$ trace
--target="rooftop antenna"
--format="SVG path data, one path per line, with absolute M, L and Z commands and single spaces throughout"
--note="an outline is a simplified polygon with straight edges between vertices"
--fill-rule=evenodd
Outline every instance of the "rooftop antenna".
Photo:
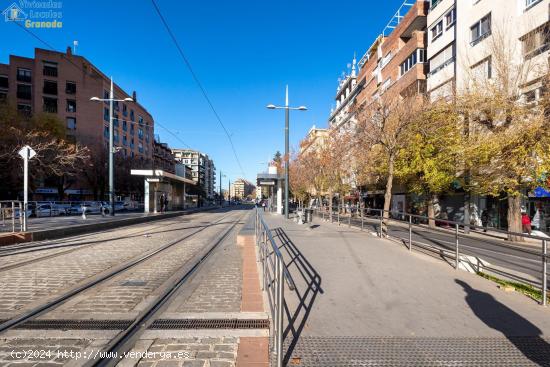
M 74 40 L 73 43 L 73 54 L 76 54 L 76 49 L 78 45 L 78 41 L 76 40 Z

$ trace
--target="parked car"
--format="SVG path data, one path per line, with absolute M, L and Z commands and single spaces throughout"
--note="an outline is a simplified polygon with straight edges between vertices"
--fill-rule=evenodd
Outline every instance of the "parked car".
M 48 204 L 38 204 L 36 207 L 33 211 L 34 216 L 38 217 L 59 216 L 61 212 L 60 208 L 55 205 L 56 204 L 52 204 L 46 203 Z M 62 213 L 65 213 L 64 209 Z

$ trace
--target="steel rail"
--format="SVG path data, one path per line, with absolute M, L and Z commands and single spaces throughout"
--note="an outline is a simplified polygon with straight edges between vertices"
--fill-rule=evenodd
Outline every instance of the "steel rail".
M 110 272 L 75 288 L 47 302 L 17 316 L 1 324 L 0 325 L 0 333 L 8 330 L 22 324 L 32 318 L 38 316 L 43 313 L 51 310 L 62 304 L 71 298 L 109 279 L 126 271 L 181 242 L 192 237 L 206 229 L 221 222 L 232 214 L 228 214 L 208 225 L 202 227 L 191 233 L 180 237 L 167 243 L 161 247 L 150 252 L 134 260 L 129 261 Z
M 206 252 L 201 255 L 200 259 L 193 264 L 190 269 L 186 271 L 184 275 L 171 286 L 165 289 L 153 304 L 148 307 L 138 316 L 128 328 L 120 333 L 97 354 L 106 357 L 88 361 L 83 367 L 101 367 L 114 366 L 121 361 L 121 357 L 133 347 L 137 338 L 155 321 L 156 316 L 160 314 L 188 279 L 192 276 L 214 251 L 225 239 L 238 223 L 240 222 L 244 215 L 241 215 L 227 228 L 223 231 L 222 235 L 216 238 Z M 190 265 L 186 263 L 179 269 L 184 269 Z

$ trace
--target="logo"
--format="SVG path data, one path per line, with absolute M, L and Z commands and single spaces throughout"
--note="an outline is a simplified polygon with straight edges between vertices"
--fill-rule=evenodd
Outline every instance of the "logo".
M 42 1 L 36 0 L 19 0 L 18 3 L 13 3 L 2 12 L 6 22 L 23 22 L 26 28 L 62 28 L 62 1 L 46 0 Z
M 5 9 L 2 13 L 4 15 L 5 19 L 6 22 L 11 21 L 21 21 L 27 19 L 27 15 L 16 3 L 12 3 L 9 7 Z

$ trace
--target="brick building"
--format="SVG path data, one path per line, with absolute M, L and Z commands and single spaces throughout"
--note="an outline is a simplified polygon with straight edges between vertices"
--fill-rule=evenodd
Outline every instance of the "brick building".
M 167 172 L 175 174 L 176 172 L 176 161 L 175 157 L 167 143 L 160 142 L 159 136 L 155 135 L 153 147 L 153 165 L 154 169 L 160 169 Z M 185 173 L 184 173 L 182 177 L 185 177 Z
M 86 145 L 95 157 L 104 156 L 108 145 L 109 104 L 90 101 L 90 97 L 109 98 L 110 79 L 83 56 L 73 55 L 70 46 L 65 53 L 36 48 L 33 58 L 10 55 L 9 64 L 0 64 L 0 99 L 4 99 L 23 113 L 33 114 L 39 112 L 54 114 L 65 123 L 68 139 Z M 153 141 L 154 121 L 152 115 L 138 102 L 135 91 L 130 95 L 115 84 L 114 93 L 116 99 L 133 98 L 135 102 L 114 102 L 114 144 L 118 149 L 118 154 L 125 158 L 134 158 L 143 165 L 150 164 L 153 157 Z M 66 190 L 67 195 L 89 197 L 92 189 L 86 180 L 78 179 L 74 186 Z M 54 199 L 59 196 L 56 188 L 49 198 Z M 49 188 L 41 187 L 42 191 L 47 193 Z

